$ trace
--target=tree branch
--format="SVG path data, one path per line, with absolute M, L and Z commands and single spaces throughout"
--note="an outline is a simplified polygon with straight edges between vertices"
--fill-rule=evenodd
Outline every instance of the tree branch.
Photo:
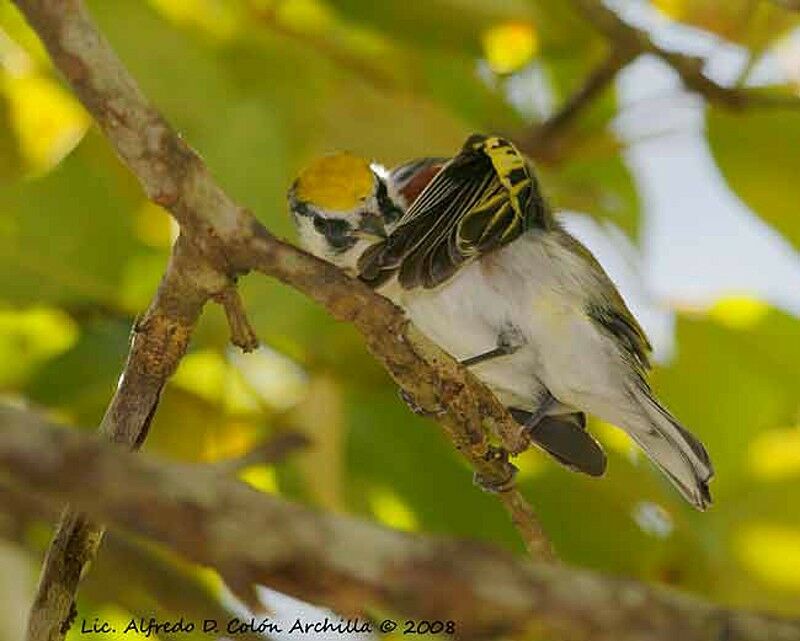
M 239 457 L 223 459 L 208 464 L 220 472 L 234 474 L 249 466 L 256 465 L 273 465 L 284 460 L 288 455 L 300 450 L 307 448 L 311 445 L 311 441 L 305 434 L 295 431 L 282 431 Z
M 145 439 L 164 385 L 185 352 L 190 335 L 205 302 L 212 293 L 227 286 L 227 280 L 198 260 L 195 252 L 185 238 L 179 238 L 158 291 L 148 311 L 134 326 L 128 358 L 117 388 L 98 430 L 108 440 L 134 450 L 139 448 Z M 81 576 L 96 554 L 103 536 L 103 527 L 90 521 L 85 515 L 67 506 L 63 511 L 44 562 L 34 603 L 29 616 L 27 635 L 28 639 L 55 641 L 63 638 L 74 617 L 74 599 Z
M 730 109 L 739 110 L 754 108 L 800 108 L 800 96 L 788 92 L 784 93 L 772 90 L 759 88 L 727 87 L 719 84 L 703 74 L 704 59 L 698 57 L 664 49 L 654 43 L 648 33 L 625 22 L 616 12 L 604 5 L 601 0 L 572 0 L 575 5 L 591 23 L 614 43 L 628 50 L 655 55 L 673 68 L 688 89 L 703 96 L 710 102 L 718 104 Z
M 112 532 L 103 537 L 103 553 L 97 562 L 93 564 L 91 574 L 82 586 L 88 600 L 98 605 L 113 603 L 135 617 L 147 620 L 153 616 L 160 620 L 186 618 L 197 620 L 207 618 L 225 621 L 235 617 L 234 613 L 223 605 L 214 590 L 190 568 L 169 559 L 161 552 L 117 532 Z M 35 556 L 41 551 L 30 540 L 31 527 L 40 526 L 41 522 L 53 522 L 57 520 L 59 510 L 52 500 L 48 502 L 41 497 L 25 493 L 0 484 L 0 516 L 10 517 L 0 520 L 0 538 L 18 545 Z M 236 634 L 237 641 L 265 641 L 265 637 L 254 633 Z
M 140 444 L 155 408 L 161 387 L 182 355 L 198 313 L 208 295 L 221 296 L 229 318 L 241 320 L 241 301 L 224 293 L 238 274 L 254 269 L 277 278 L 315 299 L 338 319 L 352 322 L 364 336 L 370 349 L 394 379 L 424 408 L 445 408 L 440 424 L 480 477 L 505 490 L 497 493 L 532 553 L 549 558 L 550 547 L 529 505 L 512 484 L 514 467 L 491 446 L 486 432 L 497 435 L 508 452 L 517 454 L 529 446 L 515 423 L 490 391 L 413 327 L 396 306 L 333 267 L 272 236 L 250 213 L 232 201 L 214 181 L 199 156 L 173 130 L 147 100 L 93 22 L 81 0 L 13 0 L 42 39 L 53 60 L 131 171 L 136 175 L 150 199 L 167 209 L 180 224 L 183 245 L 196 255 L 182 270 L 172 270 L 173 278 L 188 280 L 183 289 L 163 286 L 144 322 L 139 324 L 134 341 L 148 339 L 158 350 L 153 357 L 136 356 L 134 344 L 122 381 L 103 422 L 102 431 L 114 441 L 135 446 Z M 67 618 L 80 574 L 96 551 L 101 530 L 68 511 L 43 571 L 41 588 L 31 615 L 30 641 L 59 641 L 66 631 L 59 628 Z M 234 321 L 233 337 L 244 345 L 252 345 L 250 327 Z M 158 375 L 143 377 L 147 387 L 140 396 L 122 389 L 135 389 L 142 365 Z M 216 281 L 214 287 L 196 287 L 210 278 Z
M 615 79 L 619 71 L 638 55 L 638 51 L 614 44 L 604 60 L 589 74 L 579 89 L 567 99 L 559 109 L 543 122 L 527 132 L 514 138 L 519 147 L 533 158 L 543 162 L 550 162 L 562 155 L 560 144 L 564 134 L 586 108 L 596 100 Z
M 406 617 L 454 621 L 459 639 L 482 639 L 535 632 L 537 637 L 578 641 L 711 641 L 800 641 L 800 621 L 726 609 L 669 590 L 556 565 L 533 564 L 487 545 L 399 532 L 354 519 L 316 512 L 258 492 L 208 468 L 169 463 L 147 456 L 134 456 L 74 430 L 53 427 L 32 413 L 6 408 L 0 410 L 0 473 L 25 490 L 55 500 L 69 500 L 98 519 L 165 544 L 195 562 L 213 566 L 231 583 L 264 584 L 309 602 L 321 604 L 350 616 L 378 610 Z
M 772 0 L 772 2 L 781 7 L 787 10 L 792 11 L 800 11 L 800 0 Z

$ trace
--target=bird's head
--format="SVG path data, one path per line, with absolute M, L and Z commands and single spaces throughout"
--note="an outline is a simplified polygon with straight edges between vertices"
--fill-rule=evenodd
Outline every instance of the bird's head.
M 368 246 L 384 239 L 403 212 L 402 204 L 390 190 L 385 171 L 362 158 L 347 152 L 340 152 L 317 158 L 300 173 L 291 188 L 288 196 L 290 209 L 299 233 L 301 243 L 306 250 L 348 271 L 353 270 L 360 255 Z

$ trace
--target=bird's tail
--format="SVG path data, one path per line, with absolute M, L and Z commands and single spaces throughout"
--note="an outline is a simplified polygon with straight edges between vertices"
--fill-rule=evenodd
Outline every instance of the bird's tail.
M 661 469 L 688 501 L 700 510 L 705 510 L 712 502 L 708 483 L 715 473 L 708 454 L 703 444 L 685 428 L 655 399 L 648 392 L 635 394 L 642 410 L 641 416 L 646 419 L 646 424 L 626 425 L 629 434 L 642 448 L 655 465 Z

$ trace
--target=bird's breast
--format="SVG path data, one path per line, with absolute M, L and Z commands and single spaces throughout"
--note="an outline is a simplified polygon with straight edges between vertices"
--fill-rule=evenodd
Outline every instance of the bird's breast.
M 405 309 L 408 316 L 422 331 L 457 359 L 462 360 L 494 348 L 497 343 L 499 330 L 503 325 L 506 314 L 503 303 L 499 298 L 497 292 L 488 286 L 478 264 L 474 263 L 462 268 L 455 276 L 439 287 L 429 290 L 418 288 L 411 291 L 402 291 L 397 285 L 387 290 L 387 295 Z

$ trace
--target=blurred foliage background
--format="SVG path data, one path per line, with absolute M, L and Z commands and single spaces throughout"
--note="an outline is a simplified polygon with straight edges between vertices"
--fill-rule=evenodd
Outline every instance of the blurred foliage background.
M 203 156 L 222 185 L 277 234 L 293 237 L 283 198 L 295 172 L 316 154 L 344 148 L 390 165 L 421 155 L 450 155 L 471 131 L 501 132 L 522 141 L 576 92 L 608 54 L 609 42 L 571 3 L 561 0 L 96 0 L 88 2 L 103 30 L 150 98 Z M 725 603 L 800 615 L 800 301 L 776 300 L 743 282 L 690 300 L 667 294 L 672 273 L 659 273 L 660 291 L 651 290 L 647 256 L 656 242 L 652 195 L 639 170 L 626 120 L 637 106 L 640 120 L 659 122 L 680 87 L 632 108 L 612 82 L 588 104 L 537 162 L 545 189 L 556 206 L 584 221 L 589 247 L 603 246 L 634 273 L 621 281 L 626 298 L 648 301 L 643 320 L 655 333 L 660 361 L 653 382 L 660 396 L 707 444 L 717 468 L 714 509 L 699 515 L 683 502 L 617 429 L 593 423 L 610 454 L 609 472 L 601 481 L 572 474 L 533 450 L 519 458 L 520 481 L 564 561 L 678 587 Z M 242 357 L 227 346 L 225 319 L 217 308 L 207 308 L 185 360 L 166 391 L 144 450 L 200 464 L 240 457 L 279 433 L 300 431 L 312 445 L 275 466 L 251 460 L 238 474 L 257 488 L 330 510 L 358 515 L 398 528 L 473 537 L 521 550 L 517 536 L 498 503 L 472 486 L 471 475 L 433 423 L 412 416 L 350 327 L 335 322 L 302 295 L 255 276 L 242 282 L 245 304 L 265 348 Z M 53 70 L 36 38 L 8 2 L 0 4 L 0 390 L 7 399 L 46 408 L 61 420 L 91 429 L 98 424 L 121 369 L 133 320 L 145 308 L 158 283 L 176 230 L 164 212 L 148 202 Z M 693 98 L 710 174 L 756 224 L 759 237 L 727 238 L 723 223 L 678 176 L 669 192 L 686 221 L 669 250 L 684 255 L 694 279 L 713 279 L 721 263 L 703 259 L 703 243 L 727 243 L 728 259 L 755 273 L 770 260 L 764 237 L 784 249 L 792 268 L 770 270 L 768 277 L 796 290 L 800 236 L 800 109 L 728 109 Z M 786 91 L 800 93 L 800 15 L 768 0 L 631 0 L 610 5 L 668 49 L 708 56 L 710 72 L 731 86 L 778 84 Z M 233 607 L 213 573 L 188 566 L 140 541 L 112 537 L 80 595 L 79 617 L 195 616 Z M 46 508 L 0 492 L 0 640 L 19 639 L 53 516 Z M 654 153 L 681 158 L 682 150 L 666 131 Z M 715 72 L 713 53 L 723 50 L 737 54 Z

